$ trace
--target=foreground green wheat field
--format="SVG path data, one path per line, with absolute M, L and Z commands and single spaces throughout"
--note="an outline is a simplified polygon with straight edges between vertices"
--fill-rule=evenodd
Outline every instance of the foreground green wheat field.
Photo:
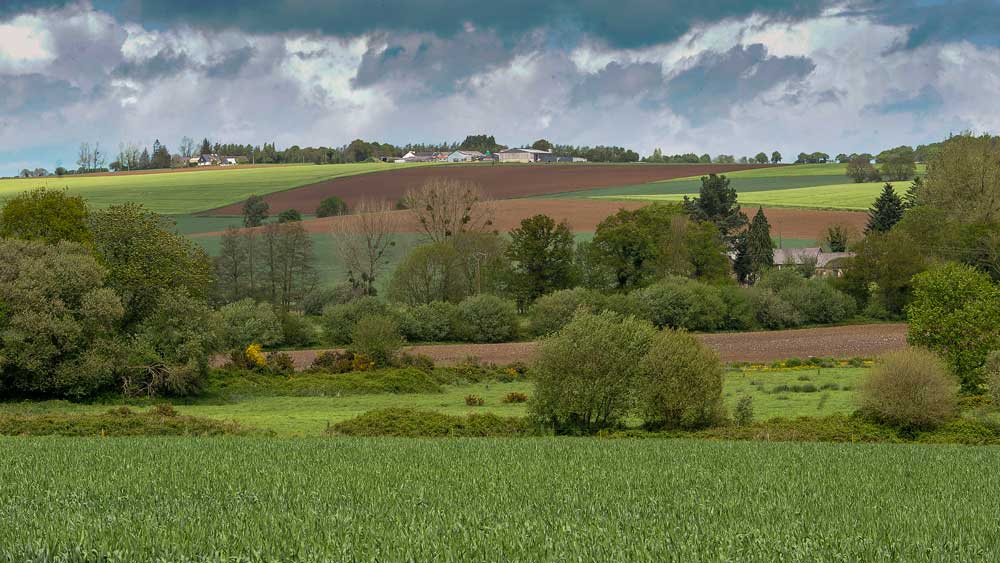
M 512 561 L 585 560 L 603 561 L 704 560 L 775 561 L 887 561 L 996 560 L 1000 553 L 997 518 L 1000 496 L 986 493 L 1000 488 L 1000 448 L 884 446 L 658 440 L 540 439 L 493 440 L 489 439 L 13 439 L 0 439 L 0 561 L 187 561 L 369 560 Z
M 250 194 L 262 195 L 335 178 L 414 166 L 420 164 L 355 163 L 349 164 L 315 165 L 311 164 L 240 167 L 227 170 L 190 171 L 126 175 L 53 177 L 26 179 L 0 179 L 0 200 L 15 196 L 19 193 L 43 186 L 56 189 L 67 188 L 72 194 L 84 197 L 90 205 L 98 208 L 126 202 L 140 202 L 152 211 L 165 214 L 182 214 L 203 211 L 246 199 Z

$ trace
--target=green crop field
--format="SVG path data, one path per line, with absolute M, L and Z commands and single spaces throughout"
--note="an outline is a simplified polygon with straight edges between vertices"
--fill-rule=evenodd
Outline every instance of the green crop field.
M 72 194 L 84 197 L 90 205 L 98 208 L 126 202 L 141 203 L 151 210 L 162 214 L 185 214 L 208 210 L 246 199 L 251 194 L 261 195 L 302 186 L 335 178 L 415 166 L 420 164 L 357 163 L 353 164 L 258 166 L 218 170 L 102 176 L 73 176 L 21 179 L 0 179 L 0 201 L 43 185 L 50 188 L 68 188 Z
M 501 401 L 502 397 L 513 390 L 533 395 L 533 385 L 529 382 L 502 383 L 492 382 L 443 387 L 443 393 L 407 394 L 381 394 L 330 396 L 209 395 L 190 404 L 177 404 L 176 408 L 181 414 L 198 416 L 221 420 L 234 420 L 247 426 L 274 431 L 282 436 L 314 436 L 323 434 L 328 423 L 336 423 L 378 408 L 400 407 L 432 410 L 452 415 L 489 412 L 503 416 L 523 416 L 528 413 L 524 404 L 508 404 Z M 730 411 L 742 395 L 753 396 L 755 417 L 761 421 L 775 417 L 820 416 L 852 413 L 857 407 L 854 396 L 863 368 L 831 368 L 770 371 L 727 371 L 724 398 Z M 61 401 L 0 403 L 0 413 L 36 414 L 105 412 L 114 405 L 104 403 L 82 404 Z M 486 406 L 474 407 L 465 404 L 464 397 L 471 393 L 485 398 Z
M 1000 497 L 986 492 L 1000 488 L 1000 449 L 971 447 L 692 441 L 686 440 L 508 439 L 25 438 L 0 438 L 0 560 L 7 561 L 414 561 L 715 561 L 990 561 L 1000 554 L 997 525 Z
M 737 187 L 740 203 L 744 205 L 761 205 L 771 207 L 782 207 L 853 210 L 868 210 L 884 186 L 886 182 L 850 183 L 758 191 L 742 191 Z M 598 196 L 602 199 L 658 201 L 681 201 L 685 197 L 697 197 L 697 192 L 682 194 L 626 195 Z M 891 182 L 898 194 L 905 193 L 911 182 Z
M 844 185 L 851 181 L 846 175 L 846 165 L 833 163 L 827 164 L 786 166 L 739 171 L 727 174 L 732 186 L 740 193 L 742 202 L 750 203 L 752 198 L 741 196 L 752 192 L 757 196 L 757 192 L 774 192 L 794 189 Z M 681 200 L 686 195 L 696 195 L 701 187 L 700 177 L 690 177 L 636 185 L 619 186 L 571 192 L 538 197 L 567 199 L 588 198 L 627 199 L 641 199 L 667 201 Z M 918 174 L 925 174 L 925 165 L 918 165 L 917 170 Z M 905 182 L 902 190 L 910 184 Z

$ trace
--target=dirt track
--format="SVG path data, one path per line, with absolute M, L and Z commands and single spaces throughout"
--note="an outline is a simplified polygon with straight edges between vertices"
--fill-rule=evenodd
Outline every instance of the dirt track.
M 635 209 L 647 204 L 643 202 L 615 201 L 583 199 L 509 199 L 494 202 L 496 209 L 494 228 L 504 233 L 518 226 L 521 220 L 540 213 L 548 215 L 558 221 L 566 220 L 574 232 L 593 232 L 599 223 L 622 208 Z M 771 225 L 773 237 L 803 239 L 818 239 L 823 229 L 830 224 L 837 223 L 851 226 L 859 232 L 863 230 L 868 218 L 865 212 L 808 210 L 781 208 L 768 208 L 765 213 Z M 346 217 L 331 217 L 303 221 L 303 225 L 309 232 L 328 233 L 336 230 L 345 223 Z M 398 232 L 418 232 L 417 223 L 412 213 L 400 210 Z M 191 236 L 218 237 L 222 232 L 211 232 Z M 756 212 L 756 208 L 744 208 L 750 217 Z
M 704 342 L 719 352 L 722 359 L 727 362 L 744 361 L 767 362 L 792 358 L 825 357 L 847 358 L 852 357 L 871 357 L 888 351 L 905 347 L 907 324 L 877 324 L 760 332 L 699 335 Z M 482 361 L 503 365 L 518 361 L 529 362 L 537 345 L 533 342 L 520 343 L 416 346 L 408 348 L 408 352 L 428 355 L 440 364 L 447 365 L 457 363 L 470 356 L 476 356 Z M 291 351 L 298 368 L 307 368 L 320 350 Z
M 727 165 L 705 164 L 677 165 L 637 164 L 632 165 L 562 164 L 534 164 L 524 165 L 416 167 L 334 179 L 264 196 L 273 214 L 292 208 L 310 214 L 324 198 L 334 195 L 340 197 L 352 207 L 363 197 L 372 197 L 396 201 L 409 189 L 418 186 L 429 178 L 444 177 L 478 184 L 492 198 L 501 199 L 558 193 L 595 188 L 639 184 L 711 173 L 722 173 L 759 167 L 763 165 Z M 243 202 L 206 212 L 217 215 L 241 215 Z

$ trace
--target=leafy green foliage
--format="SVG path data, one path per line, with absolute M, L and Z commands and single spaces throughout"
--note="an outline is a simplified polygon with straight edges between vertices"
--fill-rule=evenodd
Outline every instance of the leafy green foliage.
M 520 226 L 509 233 L 511 242 L 507 249 L 507 257 L 513 262 L 514 290 L 521 304 L 531 303 L 540 296 L 555 290 L 571 287 L 574 277 L 573 264 L 574 242 L 573 234 L 565 221 L 557 224 L 552 218 L 545 215 L 536 215 L 521 221 Z
M 351 343 L 351 336 L 357 323 L 364 317 L 379 315 L 389 315 L 390 311 L 388 305 L 374 297 L 367 296 L 349 303 L 330 305 L 324 308 L 321 322 L 326 340 L 332 344 L 345 345 Z
M 641 317 L 651 322 L 657 327 L 684 328 L 692 330 L 707 331 L 715 330 L 723 326 L 726 314 L 726 305 L 714 287 L 684 278 L 671 277 L 638 291 L 637 300 Z
M 437 437 L 506 437 L 527 434 L 531 428 L 523 419 L 499 417 L 493 414 L 471 414 L 463 416 L 455 416 L 429 411 L 422 411 L 410 409 L 393 408 L 370 411 L 354 419 L 335 424 L 330 429 L 330 434 L 353 436 Z
M 453 338 L 452 324 L 456 314 L 457 307 L 451 303 L 439 301 L 428 303 L 407 309 L 406 314 L 401 315 L 401 329 L 408 340 L 419 342 L 436 342 L 445 341 Z
M 0 236 L 7 238 L 17 238 L 29 240 L 39 240 L 52 244 L 61 241 L 65 241 L 86 244 L 92 239 L 86 222 L 88 211 L 86 204 L 80 196 L 70 196 L 67 190 L 48 190 L 42 187 L 22 194 L 7 201 L 0 212 Z
M 334 216 L 344 215 L 348 213 L 348 208 L 346 203 L 340 198 L 336 196 L 331 196 L 322 200 L 320 204 L 315 211 L 315 215 L 320 218 Z
M 641 372 L 639 363 L 648 350 L 656 331 L 650 323 L 630 317 L 622 317 L 610 312 L 594 314 L 579 311 L 566 326 L 540 343 L 532 372 L 535 383 L 535 396 L 530 406 L 534 416 L 560 433 L 592 432 L 620 424 L 636 404 L 635 387 Z
M 941 355 L 947 362 L 951 370 L 960 378 L 963 388 L 968 391 L 975 391 L 984 380 L 983 367 L 989 352 L 1000 348 L 1000 290 L 989 277 L 969 266 L 946 262 L 914 277 L 913 282 L 914 300 L 907 308 L 909 324 L 908 340 L 912 345 L 924 347 Z
M 514 339 L 518 332 L 518 322 L 516 308 L 513 303 L 496 296 L 486 294 L 468 298 L 459 304 L 456 311 L 454 321 L 454 332 L 457 337 L 462 340 L 479 343 L 502 342 Z
M 294 209 L 288 209 L 279 213 L 278 218 L 278 223 L 298 222 L 302 220 L 302 215 L 298 210 Z
M 222 346 L 228 350 L 241 350 L 254 343 L 264 346 L 270 346 L 283 341 L 282 324 L 271 305 L 264 303 L 257 303 L 252 299 L 249 298 L 225 305 L 219 309 L 222 325 Z
M 577 288 L 557 291 L 543 296 L 536 300 L 529 310 L 529 316 L 532 334 L 536 336 L 543 336 L 556 332 L 572 319 L 574 314 L 581 308 L 589 312 L 595 312 L 606 309 L 606 297 L 596 291 L 583 288 Z
M 722 401 L 723 379 L 723 367 L 716 352 L 707 347 L 691 334 L 666 329 L 653 337 L 647 353 L 641 362 L 641 374 L 638 380 L 639 407 L 646 425 L 653 428 L 679 428 L 690 429 L 711 426 L 723 420 L 725 416 Z
M 135 204 L 123 204 L 90 213 L 88 222 L 93 238 L 94 249 L 98 259 L 108 270 L 107 284 L 119 294 L 125 307 L 125 324 L 130 326 L 150 314 L 164 293 L 174 289 L 183 289 L 194 298 L 203 300 L 207 297 L 212 278 L 211 264 L 205 252 L 192 241 L 174 232 L 170 221 Z
M 208 436 L 261 434 L 261 432 L 246 428 L 232 421 L 220 421 L 206 418 L 178 415 L 167 408 L 152 408 L 146 412 L 134 412 L 125 406 L 95 414 L 0 414 L 0 436 L 66 436 L 83 437 L 172 436 Z
M 405 342 L 395 318 L 384 315 L 374 315 L 361 318 L 355 326 L 351 334 L 350 350 L 357 354 L 363 354 L 375 362 L 379 366 L 388 366 L 393 364 Z
M 263 197 L 256 195 L 251 195 L 246 200 L 243 207 L 243 221 L 244 227 L 257 227 L 261 226 L 268 216 L 269 204 L 265 201 Z
M 222 397 L 273 396 L 310 396 L 315 397 L 339 395 L 441 393 L 440 383 L 434 374 L 415 368 L 389 368 L 370 371 L 339 373 L 309 372 L 293 374 L 286 377 L 243 371 L 215 372 L 208 381 L 206 393 Z
M 730 180 L 723 175 L 712 174 L 701 178 L 702 184 L 697 198 L 690 199 L 685 197 L 684 202 L 685 210 L 694 221 L 707 221 L 713 223 L 717 228 L 724 240 L 731 243 L 738 232 L 746 226 L 748 221 L 737 200 L 737 192 L 730 184 Z
M 774 261 L 773 242 L 771 238 L 770 225 L 761 207 L 752 220 L 746 233 L 738 239 L 736 247 L 737 251 L 736 264 L 736 272 L 741 281 L 749 283 L 756 281 L 763 272 L 773 267 Z
M 879 420 L 908 429 L 926 429 L 933 428 L 954 417 L 957 412 L 957 382 L 943 361 L 930 351 L 916 348 L 885 354 L 863 381 L 861 393 L 862 409 Z

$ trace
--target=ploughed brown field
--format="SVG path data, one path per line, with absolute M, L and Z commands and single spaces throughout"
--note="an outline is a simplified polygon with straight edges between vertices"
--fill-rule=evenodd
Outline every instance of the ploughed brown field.
M 708 334 L 698 335 L 701 340 L 718 352 L 723 361 L 769 362 L 793 358 L 826 357 L 842 358 L 859 357 L 868 358 L 906 347 L 907 324 L 875 324 L 774 331 Z M 406 349 L 411 353 L 428 355 L 441 365 L 452 365 L 474 355 L 481 361 L 503 365 L 518 361 L 531 362 L 536 348 L 535 341 L 497 344 L 459 344 L 415 346 Z M 304 369 L 309 367 L 320 350 L 300 350 L 290 352 L 298 368 Z M 220 357 L 216 363 L 224 363 L 225 359 Z
M 648 204 L 647 202 L 634 202 L 580 199 L 508 199 L 494 202 L 496 214 L 493 225 L 498 231 L 507 232 L 519 226 L 522 220 L 537 214 L 548 215 L 558 221 L 566 220 L 574 232 L 593 232 L 601 221 L 621 209 L 636 209 Z M 865 212 L 808 210 L 786 208 L 767 208 L 765 214 L 770 222 L 772 236 L 793 239 L 818 239 L 825 228 L 832 224 L 843 224 L 862 232 L 869 217 Z M 330 217 L 302 221 L 308 232 L 327 233 L 340 229 L 350 217 Z M 410 211 L 394 211 L 399 217 L 398 232 L 419 232 L 418 223 Z M 743 208 L 750 218 L 756 212 L 756 208 Z M 219 236 L 221 231 L 191 236 Z
M 317 208 L 320 202 L 328 196 L 341 197 L 351 208 L 364 197 L 397 201 L 407 190 L 417 187 L 430 178 L 443 177 L 477 184 L 493 199 L 502 199 L 559 193 L 605 187 L 631 185 L 713 173 L 724 173 L 766 166 L 762 165 L 730 165 L 708 164 L 672 165 L 639 164 L 621 165 L 572 164 L 506 164 L 496 165 L 418 167 L 333 179 L 264 196 L 273 215 L 292 208 L 308 213 Z M 241 215 L 243 201 L 206 212 L 215 215 Z

